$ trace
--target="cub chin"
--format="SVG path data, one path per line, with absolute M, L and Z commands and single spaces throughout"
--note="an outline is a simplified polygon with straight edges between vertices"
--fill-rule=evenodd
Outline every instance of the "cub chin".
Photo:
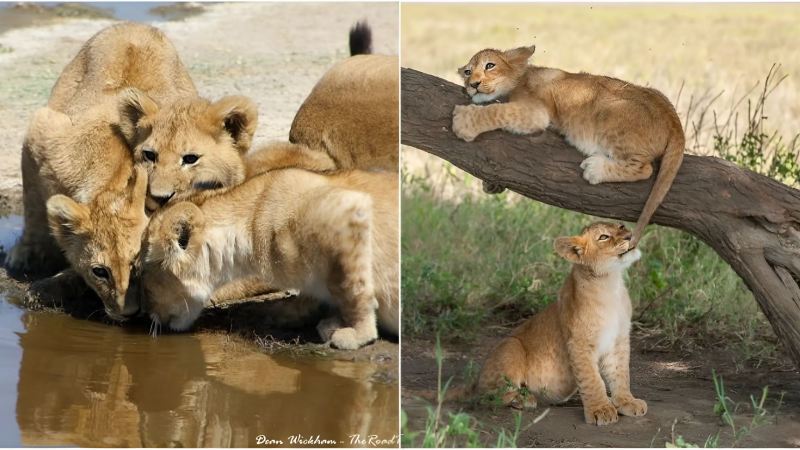
M 446 399 L 461 398 L 468 394 L 500 394 L 504 405 L 533 408 L 539 403 L 556 404 L 565 402 L 580 390 L 586 423 L 604 425 L 616 422 L 619 415 L 640 416 L 647 412 L 647 403 L 631 395 L 629 370 L 631 302 L 623 280 L 623 271 L 642 256 L 638 249 L 630 249 L 631 234 L 624 226 L 603 222 L 597 222 L 585 228 L 579 236 L 558 238 L 555 242 L 556 252 L 574 264 L 560 291 L 558 300 L 522 324 L 492 350 L 484 363 L 476 386 L 462 386 L 447 392 Z M 507 389 L 507 377 L 517 389 Z M 431 398 L 431 392 L 423 392 L 421 396 Z M 612 394 L 609 400 L 606 389 Z
M 200 193 L 191 198 L 192 202 L 180 202 L 161 209 L 152 215 L 143 243 L 141 268 L 142 309 L 155 323 L 177 331 L 185 330 L 193 324 L 218 288 L 235 280 L 255 278 L 278 290 L 297 290 L 300 295 L 335 304 L 341 314 L 319 323 L 318 329 L 323 339 L 342 349 L 356 349 L 378 338 L 377 324 L 393 335 L 398 333 L 399 272 L 398 251 L 398 175 L 356 171 L 323 176 L 301 169 L 284 169 L 259 175 L 229 190 Z

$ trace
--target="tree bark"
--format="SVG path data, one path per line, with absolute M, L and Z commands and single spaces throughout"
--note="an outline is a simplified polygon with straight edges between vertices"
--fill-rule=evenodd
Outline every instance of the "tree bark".
M 759 174 L 718 158 L 686 155 L 679 172 L 667 196 L 650 222 L 690 232 L 715 250 L 736 272 L 751 290 L 778 337 L 791 355 L 796 367 L 800 366 L 800 192 Z M 433 76 L 403 67 L 401 74 L 401 142 L 442 158 L 478 178 L 547 204 L 591 215 L 636 222 L 656 178 L 637 182 L 591 185 L 583 179 L 580 167 L 582 156 L 559 135 L 548 130 L 534 135 L 516 135 L 501 131 L 487 132 L 470 143 L 462 141 L 451 131 L 453 106 L 470 102 L 462 87 Z

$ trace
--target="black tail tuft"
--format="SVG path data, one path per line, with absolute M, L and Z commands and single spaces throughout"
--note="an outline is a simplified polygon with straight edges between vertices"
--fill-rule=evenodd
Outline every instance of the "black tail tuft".
M 362 54 L 372 54 L 372 35 L 371 30 L 366 21 L 360 21 L 350 30 L 349 37 L 349 47 L 351 56 Z

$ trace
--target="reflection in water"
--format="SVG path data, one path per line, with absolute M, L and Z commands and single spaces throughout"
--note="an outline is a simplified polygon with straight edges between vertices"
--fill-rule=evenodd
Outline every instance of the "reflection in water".
M 371 382 L 374 368 L 372 364 L 268 357 L 245 345 L 231 342 L 224 335 L 188 334 L 165 335 L 153 340 L 144 332 L 76 320 L 59 314 L 23 314 L 25 332 L 19 334 L 19 344 L 23 352 L 20 366 L 16 413 L 23 445 L 206 447 L 255 446 L 259 434 L 289 444 L 289 436 L 296 435 L 336 440 L 338 446 L 349 446 L 352 434 L 372 434 L 390 440 L 398 431 L 398 387 Z

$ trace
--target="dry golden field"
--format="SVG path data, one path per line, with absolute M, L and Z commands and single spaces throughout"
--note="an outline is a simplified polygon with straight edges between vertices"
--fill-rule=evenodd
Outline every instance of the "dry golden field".
M 402 65 L 460 83 L 455 69 L 466 63 L 476 51 L 488 47 L 504 49 L 533 44 L 537 46 L 533 64 L 611 76 L 660 89 L 675 103 L 681 117 L 685 119 L 692 98 L 693 107 L 686 133 L 694 143 L 692 122 L 698 122 L 700 113 L 717 94 L 723 93 L 711 106 L 723 123 L 733 106 L 751 87 L 763 82 L 773 64 L 780 64 L 779 77 L 789 75 L 770 96 L 766 106 L 766 131 L 790 140 L 800 131 L 800 4 L 540 4 L 402 4 L 401 51 Z M 433 159 L 415 150 L 403 149 L 404 164 L 413 171 Z M 696 153 L 706 153 L 709 134 L 708 115 L 699 140 L 702 148 L 689 148 Z M 745 100 L 738 107 L 739 116 L 748 114 Z M 760 87 L 748 97 L 756 100 Z M 743 116 L 739 120 L 739 129 L 745 124 Z

